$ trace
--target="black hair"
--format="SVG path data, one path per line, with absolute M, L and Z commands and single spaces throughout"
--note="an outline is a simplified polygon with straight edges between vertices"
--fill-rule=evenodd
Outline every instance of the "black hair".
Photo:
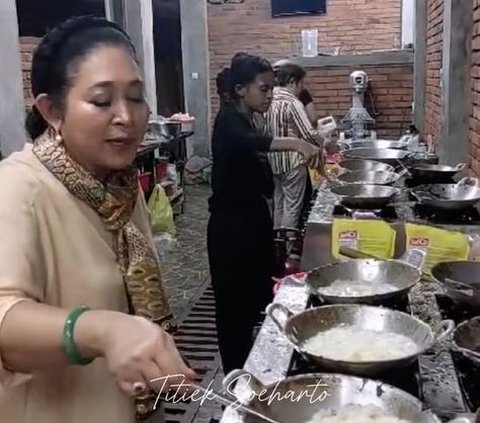
M 229 95 L 230 93 L 230 69 L 225 67 L 222 71 L 217 74 L 216 81 L 217 94 L 222 98 L 227 94 Z
M 233 56 L 232 61 L 239 59 L 244 58 L 249 56 L 250 55 L 244 52 L 238 52 Z
M 260 74 L 273 71 L 271 64 L 266 60 L 258 56 L 254 56 L 243 53 L 237 53 L 232 60 L 230 68 L 230 94 L 235 100 L 237 96 L 235 88 L 239 85 L 245 85 L 254 82 L 257 76 Z
M 136 62 L 136 51 L 128 35 L 116 24 L 103 18 L 88 16 L 82 16 L 70 19 L 49 31 L 42 39 L 33 56 L 31 72 L 31 88 L 34 99 L 41 94 L 48 94 L 55 107 L 62 108 L 64 104 L 64 99 L 71 81 L 72 67 L 78 64 L 79 60 L 84 57 L 96 47 L 103 44 L 123 47 Z M 43 134 L 48 127 L 47 123 L 40 114 L 37 108 L 33 106 L 27 117 L 26 126 L 28 132 L 33 140 Z
M 286 86 L 293 81 L 293 82 L 298 83 L 305 78 L 306 74 L 305 70 L 301 66 L 291 63 L 283 65 L 278 68 L 275 74 L 277 84 L 282 87 Z

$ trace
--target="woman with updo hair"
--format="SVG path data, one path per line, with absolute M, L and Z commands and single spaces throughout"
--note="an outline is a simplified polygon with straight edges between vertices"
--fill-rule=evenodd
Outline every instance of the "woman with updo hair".
M 0 164 L 0 232 L 3 238 L 0 247 L 0 422 L 7 423 L 131 423 L 154 412 L 157 390 L 186 379 L 187 384 L 196 374 L 186 366 L 174 344 L 171 334 L 176 326 L 164 292 L 144 198 L 139 188 L 134 159 L 147 127 L 149 110 L 144 95 L 144 87 L 134 48 L 128 36 L 115 24 L 101 18 L 81 17 L 67 21 L 49 32 L 42 40 L 33 57 L 31 83 L 35 102 L 27 121 L 27 129 L 33 141 L 22 151 L 11 155 Z
M 274 271 L 274 250 L 273 225 L 267 201 L 272 198 L 274 183 L 266 152 L 271 151 L 297 151 L 305 162 L 315 167 L 319 165 L 320 149 L 306 142 L 292 137 L 275 137 L 264 134 L 263 129 L 258 127 L 256 116 L 266 113 L 271 104 L 274 81 L 274 75 L 270 63 L 260 57 L 239 53 L 232 59 L 229 74 L 231 100 L 220 109 L 215 121 L 212 138 L 213 167 L 212 172 L 212 195 L 209 201 L 210 217 L 208 227 L 208 247 L 210 270 L 216 305 L 216 321 L 220 351 L 224 371 L 229 372 L 234 369 L 243 367 L 253 344 L 253 330 L 267 304 L 272 300 L 272 278 Z

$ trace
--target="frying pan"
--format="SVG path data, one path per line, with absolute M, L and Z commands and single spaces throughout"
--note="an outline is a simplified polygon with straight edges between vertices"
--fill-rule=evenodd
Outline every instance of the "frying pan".
M 413 178 L 417 178 L 430 180 L 435 181 L 444 181 L 452 178 L 467 167 L 465 164 L 459 164 L 455 166 L 450 166 L 434 164 L 419 164 L 410 167 L 410 172 Z
M 480 201 L 480 188 L 478 187 L 479 181 L 475 178 L 464 178 L 456 184 L 434 184 L 424 185 L 411 189 L 412 194 L 420 204 L 431 207 L 444 210 L 461 210 L 473 206 Z
M 314 373 L 284 378 L 265 386 L 253 374 L 243 370 L 234 370 L 223 379 L 223 389 L 228 392 L 233 391 L 234 385 L 238 386 L 234 393 L 238 401 L 251 407 L 282 423 L 306 423 L 318 412 L 324 410 L 337 410 L 349 405 L 375 405 L 395 417 L 418 423 L 440 423 L 440 419 L 431 411 L 425 409 L 425 404 L 413 396 L 399 389 L 379 381 L 339 374 L 325 373 Z M 228 413 L 234 423 L 255 423 L 256 419 L 229 407 Z
M 334 187 L 331 190 L 332 193 L 338 196 L 341 204 L 349 208 L 356 209 L 380 209 L 387 205 L 391 200 L 393 196 L 397 194 L 400 190 L 397 188 L 387 186 L 364 184 L 362 185 L 349 185 Z
M 379 171 L 394 172 L 395 168 L 388 164 L 377 161 L 372 160 L 350 159 L 345 159 L 340 162 L 339 165 L 342 168 L 349 171 Z
M 364 159 L 378 161 L 396 166 L 399 161 L 405 160 L 410 157 L 413 153 L 405 150 L 387 149 L 365 148 L 358 148 L 345 151 L 344 155 L 346 158 L 357 159 Z
M 463 304 L 480 309 L 480 296 L 475 294 L 480 290 L 480 262 L 468 261 L 455 261 L 453 262 L 442 262 L 435 265 L 432 269 L 431 273 L 434 279 L 445 288 L 446 294 L 453 300 L 458 303 Z
M 344 183 L 349 184 L 359 185 L 363 184 L 386 185 L 390 185 L 395 183 L 400 179 L 401 175 L 394 172 L 378 171 L 353 171 L 351 172 L 347 172 L 337 176 L 336 179 L 340 184 Z
M 407 149 L 408 145 L 409 144 L 401 141 L 381 140 L 366 140 L 362 141 L 355 141 L 348 143 L 341 144 L 346 147 L 346 149 L 366 148 L 373 149 L 401 149 L 399 150 Z

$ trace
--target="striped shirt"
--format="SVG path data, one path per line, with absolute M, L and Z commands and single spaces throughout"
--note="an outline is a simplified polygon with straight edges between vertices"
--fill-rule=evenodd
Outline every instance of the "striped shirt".
M 266 133 L 274 137 L 290 137 L 299 138 L 312 144 L 321 147 L 323 144 L 323 140 L 319 132 L 314 129 L 309 119 L 304 106 L 301 102 L 292 92 L 285 88 L 281 87 L 275 87 L 273 94 L 273 101 L 269 110 L 265 115 L 265 129 Z M 287 172 L 302 164 L 303 160 L 300 154 L 296 152 L 272 152 L 267 154 L 274 175 L 282 174 Z

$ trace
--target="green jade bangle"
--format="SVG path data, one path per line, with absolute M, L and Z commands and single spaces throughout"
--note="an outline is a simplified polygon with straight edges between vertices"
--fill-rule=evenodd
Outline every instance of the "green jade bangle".
M 88 358 L 83 358 L 78 350 L 77 346 L 74 339 L 74 328 L 77 321 L 80 316 L 85 312 L 90 310 L 90 308 L 86 306 L 81 306 L 71 311 L 67 317 L 64 327 L 62 337 L 62 343 L 64 351 L 67 357 L 72 364 L 77 365 L 86 365 L 92 363 L 93 359 Z

